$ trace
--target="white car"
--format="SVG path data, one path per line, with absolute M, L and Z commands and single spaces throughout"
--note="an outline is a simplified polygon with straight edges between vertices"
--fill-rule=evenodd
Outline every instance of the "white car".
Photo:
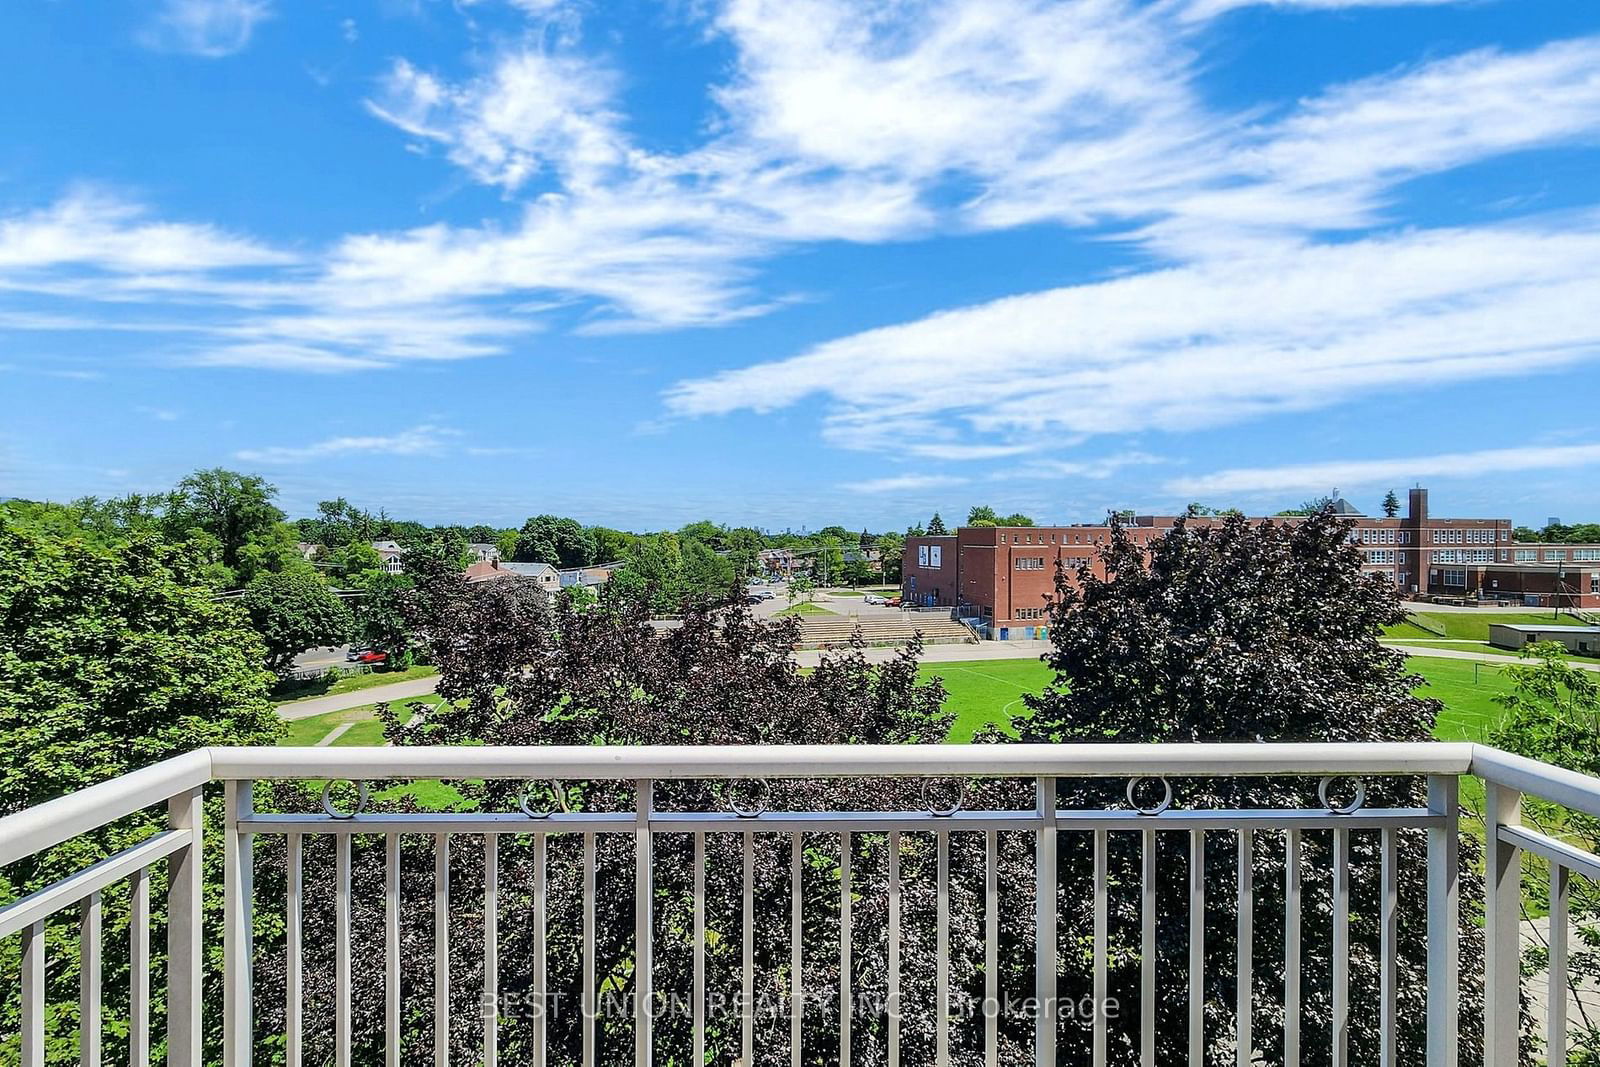
M 863 603 L 870 605 L 882 606 L 887 603 L 887 599 L 878 594 L 868 593 L 863 596 Z

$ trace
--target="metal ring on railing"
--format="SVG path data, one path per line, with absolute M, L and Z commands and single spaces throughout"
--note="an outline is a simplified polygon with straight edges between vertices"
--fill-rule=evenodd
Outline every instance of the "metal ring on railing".
M 1366 788 L 1364 779 L 1358 777 L 1354 779 L 1355 783 L 1355 791 L 1352 801 L 1349 805 L 1341 806 L 1329 800 L 1329 789 L 1336 776 L 1328 776 L 1321 779 L 1318 788 L 1318 797 L 1322 804 L 1332 813 L 1338 815 L 1350 815 L 1363 807 L 1366 799 Z
M 926 778 L 922 780 L 920 789 L 922 801 L 929 814 L 938 817 L 951 817 L 962 809 L 966 801 L 967 783 L 964 778 Z M 948 783 L 954 785 L 954 795 L 948 805 L 936 805 L 930 795 L 934 787 L 941 783 Z
M 353 811 L 344 812 L 334 807 L 331 801 L 331 789 L 337 780 L 330 780 L 325 784 L 321 797 L 321 804 L 325 812 L 334 819 L 349 819 L 361 814 L 365 809 L 370 799 L 368 784 L 363 780 L 354 781 L 358 791 L 357 803 Z
M 533 782 L 529 782 L 527 787 L 519 798 L 518 804 L 522 813 L 531 819 L 547 819 L 553 814 L 552 810 L 534 810 L 531 806 Z M 563 813 L 569 813 L 571 809 L 568 795 L 562 781 L 554 779 L 547 781 L 556 804 Z
M 1135 798 L 1135 792 L 1140 783 L 1150 779 L 1147 775 L 1129 780 L 1126 790 L 1126 795 L 1129 805 L 1141 815 L 1148 816 L 1156 816 L 1169 809 L 1173 801 L 1173 791 L 1169 781 L 1163 776 L 1159 776 L 1155 780 L 1159 781 L 1163 788 L 1163 795 L 1160 801 L 1153 806 L 1146 806 L 1139 804 Z
M 746 779 L 738 781 L 730 781 L 725 790 L 724 798 L 730 810 L 739 818 L 755 818 L 765 813 L 771 798 L 771 785 L 766 779 Z M 749 804 L 741 805 L 738 792 L 741 782 L 745 784 L 753 784 L 755 788 Z

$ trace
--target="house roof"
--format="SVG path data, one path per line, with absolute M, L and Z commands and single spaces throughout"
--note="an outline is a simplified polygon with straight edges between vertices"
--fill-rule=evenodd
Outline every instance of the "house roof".
M 1365 517 L 1365 513 L 1361 511 L 1343 497 L 1339 497 L 1331 502 L 1331 510 L 1335 515 L 1351 517 Z
M 544 577 L 555 573 L 555 569 L 550 564 L 543 562 L 500 562 L 500 569 L 521 577 L 536 578 Z

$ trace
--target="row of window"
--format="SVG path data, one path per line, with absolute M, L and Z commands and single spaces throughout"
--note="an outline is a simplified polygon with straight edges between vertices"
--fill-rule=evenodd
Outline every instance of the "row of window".
M 1460 569 L 1444 569 L 1442 573 L 1442 584 L 1446 586 L 1465 587 L 1467 580 L 1467 571 Z
M 1016 618 L 1020 620 L 1034 620 L 1043 619 L 1048 616 L 1048 610 L 1044 608 L 1022 608 L 1016 610 Z
M 1034 533 L 999 534 L 998 539 L 1001 544 L 1011 543 L 1016 544 L 1042 545 L 1058 543 L 1058 534 L 1038 532 Z M 1109 540 L 1109 535 L 1072 533 L 1070 543 L 1066 534 L 1059 535 L 1059 544 L 1097 544 Z M 1130 531 L 1130 537 L 1137 542 L 1143 542 L 1146 536 L 1136 531 Z
M 1437 550 L 1432 553 L 1432 561 L 1436 563 L 1494 563 L 1494 549 L 1464 549 L 1462 550 Z
M 1436 544 L 1494 544 L 1497 539 L 1502 542 L 1509 541 L 1509 530 L 1502 528 L 1472 528 L 1468 529 L 1432 529 L 1432 542 Z
M 1372 550 L 1366 553 L 1367 563 L 1372 564 L 1392 564 L 1397 562 L 1397 551 L 1390 549 Z
M 1042 557 L 1017 557 L 1015 560 L 1015 569 L 1019 571 L 1043 570 L 1045 566 L 1045 559 Z

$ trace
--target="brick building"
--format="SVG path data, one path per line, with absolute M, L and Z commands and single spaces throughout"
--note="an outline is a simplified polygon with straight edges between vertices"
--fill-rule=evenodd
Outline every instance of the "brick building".
M 1563 607 L 1600 609 L 1600 546 L 1514 544 L 1511 519 L 1441 518 L 1429 513 L 1427 489 L 1411 489 L 1406 514 L 1393 517 L 1367 517 L 1341 499 L 1334 509 L 1352 525 L 1351 538 L 1362 550 L 1364 571 L 1384 576 L 1402 596 L 1455 596 L 1490 599 L 1501 598 L 1544 607 L 1559 595 Z M 1111 536 L 1107 524 L 1035 527 L 961 527 L 954 535 L 907 537 L 902 564 L 902 597 L 921 607 L 950 607 L 998 640 L 1048 637 L 1048 609 L 1057 561 L 1071 571 L 1086 559 L 1100 576 L 1099 550 Z M 1125 528 L 1137 544 L 1165 535 L 1178 520 L 1176 516 L 1136 516 Z M 1191 527 L 1216 522 L 1207 518 L 1190 518 Z M 1297 523 L 1298 517 L 1282 517 L 1272 521 Z

